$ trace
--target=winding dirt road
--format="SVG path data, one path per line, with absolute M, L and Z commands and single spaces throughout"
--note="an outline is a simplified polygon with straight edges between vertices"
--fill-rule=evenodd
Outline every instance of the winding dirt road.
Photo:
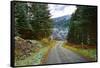
M 46 63 L 46 64 L 50 64 L 63 63 L 68 63 L 81 62 L 86 62 L 87 60 L 81 56 L 72 51 L 68 49 L 63 48 L 62 45 L 64 42 L 65 41 L 57 41 L 55 46 L 53 47 L 49 53 Z

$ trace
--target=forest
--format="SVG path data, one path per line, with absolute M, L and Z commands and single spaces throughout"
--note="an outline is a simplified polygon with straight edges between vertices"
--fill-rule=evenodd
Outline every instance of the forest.
M 85 6 L 77 6 L 77 10 L 76 11 L 72 16 L 70 21 L 69 28 L 68 39 L 67 37 L 68 42 L 79 44 L 94 45 L 96 45 L 97 42 L 96 41 L 97 37 L 96 39 L 97 31 L 97 13 L 96 15 L 97 11 L 97 8 L 96 7 L 92 7 L 88 6 L 89 7 Z
M 76 5 L 76 9 L 77 8 L 73 14 L 69 16 L 64 16 L 57 18 L 51 18 L 50 10 L 48 8 L 48 4 L 40 3 L 32 3 L 24 2 L 26 3 L 20 2 L 14 2 L 14 10 L 15 28 L 15 66 L 31 65 L 48 64 L 54 64 L 59 62 L 52 63 L 54 62 L 53 58 L 55 58 L 56 57 L 54 48 L 58 51 L 59 57 L 62 58 L 64 59 L 65 58 L 65 60 L 59 60 L 63 61 L 58 63 L 65 63 L 82 62 L 95 61 L 97 60 L 96 56 L 97 40 L 97 8 L 96 6 L 92 6 Z M 64 36 L 63 36 L 64 38 L 59 39 L 54 33 L 58 34 L 61 29 L 64 29 L 62 30 L 68 33 Z M 72 55 L 72 53 L 74 57 L 74 53 L 75 54 L 75 58 L 72 58 L 70 57 L 71 60 L 67 60 L 69 58 L 66 58 Z M 59 29 L 58 32 L 54 32 L 54 30 L 53 30 L 56 26 L 56 29 Z M 64 53 L 67 53 L 66 56 L 65 55 L 64 56 L 62 50 L 63 51 L 66 50 Z M 55 57 L 52 57 L 52 55 L 55 55 Z M 65 28 L 69 30 L 64 30 Z M 52 59 L 50 58 L 49 58 L 51 55 Z M 69 51 L 67 52 L 67 48 Z M 67 56 L 67 54 L 68 54 L 70 55 Z M 61 57 L 59 56 L 63 56 L 64 57 Z M 65 18 L 69 17 L 68 18 L 68 19 Z M 53 52 L 55 53 L 50 53 Z M 80 57 L 82 58 L 77 58 Z M 69 52 L 70 51 L 72 52 Z M 56 62 L 56 59 L 55 60 Z M 50 61 L 51 60 L 53 61 Z
M 16 32 L 15 33 L 17 37 L 17 35 L 24 39 L 38 39 L 39 40 L 43 38 L 44 37 L 48 37 L 50 35 L 52 26 L 52 20 L 50 19 L 50 15 L 48 10 L 47 9 L 47 5 L 43 4 L 38 4 L 34 3 L 36 4 L 32 3 L 16 3 L 15 6 L 15 28 L 16 26 L 15 30 Z

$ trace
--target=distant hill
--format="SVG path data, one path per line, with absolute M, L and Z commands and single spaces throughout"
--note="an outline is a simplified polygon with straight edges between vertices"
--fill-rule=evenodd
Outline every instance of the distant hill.
M 66 16 L 56 17 L 58 18 L 53 18 L 53 26 L 54 24 L 53 28 L 57 30 L 54 30 L 52 34 L 53 38 L 57 39 L 62 40 L 64 39 L 68 32 L 67 26 L 70 18 L 72 17 L 69 15 L 64 15 Z
M 54 28 L 60 28 L 58 29 L 62 28 L 60 29 L 65 28 L 66 28 L 68 22 L 71 17 L 70 15 L 64 15 L 66 16 L 56 17 L 58 18 L 53 18 L 53 23 L 54 21 L 53 25 L 54 23 Z

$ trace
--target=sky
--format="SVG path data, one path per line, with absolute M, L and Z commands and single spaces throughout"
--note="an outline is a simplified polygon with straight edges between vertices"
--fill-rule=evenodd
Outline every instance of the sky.
M 76 6 L 68 5 L 61 5 L 49 4 L 48 6 L 50 11 L 51 17 L 52 18 L 54 18 L 66 15 L 70 15 L 75 12 L 76 8 L 77 10 Z

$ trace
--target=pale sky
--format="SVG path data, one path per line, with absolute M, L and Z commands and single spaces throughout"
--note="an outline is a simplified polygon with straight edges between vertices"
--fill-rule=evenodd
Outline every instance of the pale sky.
M 52 18 L 54 18 L 66 15 L 70 15 L 75 12 L 76 8 L 77 10 L 76 6 L 68 5 L 59 5 L 49 4 L 48 6 L 50 11 L 51 17 Z

